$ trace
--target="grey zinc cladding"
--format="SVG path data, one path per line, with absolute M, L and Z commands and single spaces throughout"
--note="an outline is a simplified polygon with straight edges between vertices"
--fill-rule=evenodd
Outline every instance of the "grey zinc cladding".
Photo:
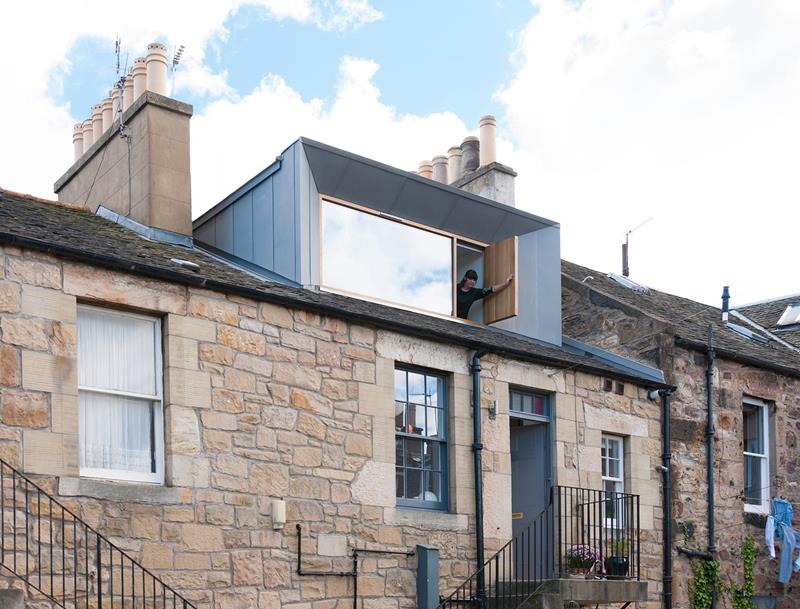
M 291 145 L 268 167 L 194 222 L 194 235 L 198 241 L 262 267 L 307 287 L 323 285 L 320 267 L 320 193 L 387 215 L 488 244 L 492 244 L 511 236 L 519 236 L 519 257 L 520 315 L 496 324 L 501 328 L 558 345 L 561 340 L 560 269 L 560 229 L 557 223 L 526 212 L 364 157 L 305 138 L 300 138 Z

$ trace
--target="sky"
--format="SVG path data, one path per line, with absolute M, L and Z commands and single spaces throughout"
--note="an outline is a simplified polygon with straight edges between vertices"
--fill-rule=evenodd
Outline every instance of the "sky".
M 498 160 L 517 170 L 517 207 L 560 223 L 562 257 L 602 272 L 621 272 L 621 246 L 628 231 L 648 221 L 629 235 L 631 280 L 718 307 L 723 285 L 730 285 L 733 305 L 800 293 L 795 271 L 800 143 L 800 3 L 789 0 L 403 0 L 223 0 L 158 2 L 139 0 L 133 12 L 103 1 L 4 2 L 0 7 L 0 66 L 5 80 L 0 102 L 4 146 L 0 146 L 0 187 L 53 199 L 53 183 L 72 165 L 72 125 L 88 117 L 89 107 L 103 99 L 117 77 L 114 40 L 121 39 L 123 69 L 155 39 L 173 49 L 185 44 L 182 62 L 171 76 L 171 96 L 194 105 L 191 140 L 193 216 L 201 214 L 262 169 L 299 136 L 310 137 L 408 170 L 477 132 L 478 118 L 493 113 L 498 119 Z

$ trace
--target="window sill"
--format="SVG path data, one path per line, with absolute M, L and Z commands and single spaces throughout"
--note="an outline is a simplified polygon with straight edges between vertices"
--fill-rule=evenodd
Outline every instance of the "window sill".
M 750 513 L 760 515 L 769 515 L 770 512 L 769 507 L 761 506 L 757 506 L 746 504 L 744 506 L 744 513 Z
M 191 495 L 187 499 L 185 489 L 154 484 L 129 482 L 115 482 L 86 478 L 61 477 L 59 481 L 58 490 L 59 495 L 65 497 L 80 496 L 113 501 L 162 505 L 181 504 L 191 502 Z
M 458 514 L 414 508 L 396 507 L 398 508 L 386 508 L 384 516 L 387 525 L 416 527 L 426 529 L 456 531 L 468 531 L 468 517 L 464 514 Z

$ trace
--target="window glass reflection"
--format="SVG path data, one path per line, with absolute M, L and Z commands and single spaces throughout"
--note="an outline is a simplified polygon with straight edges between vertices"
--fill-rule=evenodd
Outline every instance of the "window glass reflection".
M 452 314 L 452 239 L 447 237 L 329 202 L 323 201 L 322 285 L 447 315 Z

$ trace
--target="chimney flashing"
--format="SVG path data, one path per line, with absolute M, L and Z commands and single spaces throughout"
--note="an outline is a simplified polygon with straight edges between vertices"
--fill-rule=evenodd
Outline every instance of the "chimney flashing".
M 518 173 L 510 167 L 495 161 L 495 162 L 482 166 L 475 170 L 465 174 L 458 180 L 450 185 L 456 187 L 461 187 L 491 171 L 495 170 L 513 177 L 517 177 Z
M 190 117 L 194 114 L 192 105 L 146 90 L 122 115 L 123 124 L 129 122 L 147 103 L 166 110 L 183 114 Z M 54 184 L 54 192 L 58 192 L 74 178 L 81 170 L 102 148 L 111 138 L 118 137 L 118 131 L 113 128 L 103 133 L 98 140 L 93 142 L 89 149 L 78 159 L 72 165 Z

